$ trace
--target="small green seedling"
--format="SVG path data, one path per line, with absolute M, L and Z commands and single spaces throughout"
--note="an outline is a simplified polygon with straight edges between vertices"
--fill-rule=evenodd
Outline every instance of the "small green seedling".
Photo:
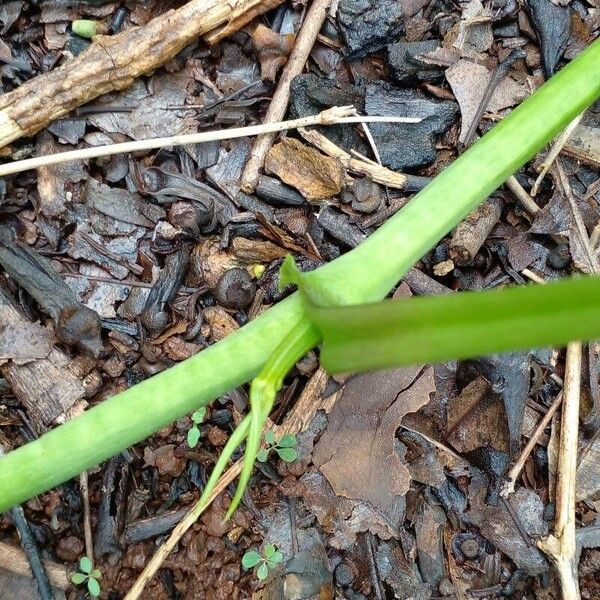
M 87 588 L 91 596 L 96 597 L 100 597 L 101 589 L 99 581 L 101 577 L 101 573 L 98 569 L 94 569 L 91 559 L 86 556 L 82 556 L 79 561 L 79 572 L 74 573 L 71 577 L 71 580 L 74 585 L 81 585 L 87 581 Z
M 204 420 L 206 412 L 206 407 L 201 407 L 193 413 L 191 417 L 193 424 L 187 434 L 187 442 L 190 448 L 195 448 L 198 443 L 201 436 L 200 430 L 198 426 Z
M 242 564 L 245 569 L 250 569 L 258 566 L 256 573 L 259 580 L 264 580 L 267 576 L 270 569 L 272 569 L 282 562 L 283 556 L 281 552 L 277 550 L 276 546 L 272 544 L 266 544 L 264 551 L 264 555 L 252 550 L 245 553 L 242 558 Z
M 292 434 L 286 434 L 278 441 L 276 441 L 275 434 L 271 431 L 267 431 L 264 436 L 264 439 L 267 446 L 266 448 L 260 450 L 257 455 L 257 460 L 263 463 L 267 461 L 270 451 L 275 450 L 282 461 L 290 463 L 295 461 L 298 457 L 298 453 L 296 448 L 297 444 L 296 436 Z

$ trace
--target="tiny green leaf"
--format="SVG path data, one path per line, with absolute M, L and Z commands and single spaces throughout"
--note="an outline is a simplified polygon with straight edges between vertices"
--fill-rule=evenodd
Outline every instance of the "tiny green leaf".
M 100 570 L 98 569 L 94 569 L 91 574 L 90 576 L 96 579 L 101 579 L 102 575 Z
M 89 575 L 91 572 L 93 568 L 92 561 L 86 556 L 84 556 L 80 558 L 79 564 L 80 570 L 84 573 Z
M 255 551 L 248 551 L 243 555 L 242 560 L 242 564 L 244 568 L 249 569 L 257 565 L 262 559 L 261 555 Z
M 257 572 L 257 576 L 259 580 L 263 580 L 267 577 L 268 573 L 268 567 L 266 563 L 267 562 L 262 562 L 258 568 Z
M 295 435 L 291 434 L 284 434 L 277 444 L 278 447 L 283 448 L 291 448 L 297 446 L 297 440 Z
M 265 432 L 264 436 L 265 442 L 269 445 L 274 445 L 275 443 L 275 435 L 273 431 L 269 430 Z
M 268 560 L 269 566 L 273 567 L 282 562 L 283 558 L 283 556 L 281 552 L 280 551 L 276 551 Z
M 257 455 L 257 460 L 262 463 L 266 462 L 268 459 L 268 450 L 264 449 L 260 449 Z
M 87 38 L 91 38 L 95 36 L 97 32 L 97 22 L 92 20 L 84 19 L 80 19 L 72 21 L 72 32 L 81 37 Z
M 267 544 L 264 551 L 264 555 L 267 559 L 271 558 L 276 551 L 276 549 L 275 545 L 271 544 Z
M 282 461 L 290 463 L 295 461 L 297 459 L 298 455 L 297 451 L 293 448 L 277 448 L 276 450 L 279 457 Z
M 206 407 L 201 407 L 193 413 L 191 418 L 194 423 L 198 424 L 202 423 L 205 417 L 206 413 Z
M 71 582 L 75 585 L 79 585 L 83 583 L 87 578 L 88 576 L 82 573 L 76 572 L 78 573 L 74 573 L 71 577 Z
M 90 577 L 88 580 L 87 584 L 88 590 L 92 596 L 96 597 L 100 596 L 101 590 L 99 582 L 95 579 Z
M 197 427 L 193 426 L 195 427 L 191 427 L 187 434 L 187 442 L 190 448 L 195 448 L 199 441 L 201 436 L 200 431 Z

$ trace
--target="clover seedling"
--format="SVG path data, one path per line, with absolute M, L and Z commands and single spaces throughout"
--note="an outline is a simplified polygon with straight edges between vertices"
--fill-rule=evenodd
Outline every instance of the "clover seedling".
M 206 407 L 202 407 L 193 413 L 191 417 L 193 424 L 187 434 L 187 442 L 190 448 L 194 448 L 198 443 L 201 436 L 200 430 L 198 426 L 204 420 L 206 412 Z
M 91 596 L 96 597 L 100 597 L 101 590 L 99 580 L 101 577 L 101 573 L 98 569 L 94 569 L 92 562 L 87 556 L 82 556 L 79 561 L 79 572 L 74 573 L 71 577 L 71 580 L 74 585 L 81 585 L 87 581 L 87 588 Z
M 276 546 L 272 544 L 266 544 L 264 551 L 264 555 L 252 550 L 245 553 L 242 558 L 242 564 L 245 569 L 250 569 L 258 566 L 256 573 L 259 580 L 264 580 L 267 576 L 270 569 L 272 569 L 282 562 L 283 556 L 281 552 L 277 550 Z
M 278 441 L 276 441 L 275 434 L 271 431 L 266 431 L 264 437 L 267 447 L 260 450 L 257 456 L 257 460 L 261 462 L 266 462 L 269 454 L 272 450 L 276 451 L 280 459 L 289 463 L 293 462 L 298 458 L 298 453 L 296 448 L 297 442 L 296 436 L 292 434 L 286 434 Z

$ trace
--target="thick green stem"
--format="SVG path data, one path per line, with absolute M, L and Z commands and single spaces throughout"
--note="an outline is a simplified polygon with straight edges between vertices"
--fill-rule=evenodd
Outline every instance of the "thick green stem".
M 340 304 L 367 302 L 382 299 L 408 268 L 508 177 L 519 168 L 600 95 L 600 40 L 586 50 L 474 145 L 424 189 L 399 213 L 356 249 L 309 275 Z M 304 318 L 298 296 L 286 300 L 228 338 L 182 363 L 98 405 L 77 418 L 0 459 L 0 512 L 56 485 L 143 439 L 163 426 L 252 378 L 287 333 Z

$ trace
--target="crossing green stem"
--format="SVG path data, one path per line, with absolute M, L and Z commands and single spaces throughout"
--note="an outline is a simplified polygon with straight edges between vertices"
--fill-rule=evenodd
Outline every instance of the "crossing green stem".
M 600 96 L 600 41 L 596 41 L 476 143 L 438 176 L 403 209 L 356 249 L 309 274 L 315 288 L 326 290 L 327 299 L 342 305 L 381 300 L 413 263 L 547 143 L 576 116 Z M 99 404 L 76 419 L 60 426 L 40 438 L 0 458 L 0 512 L 39 493 L 51 488 L 138 442 L 169 423 L 252 378 L 286 335 L 305 318 L 299 299 L 295 294 L 224 340 L 180 364 Z

